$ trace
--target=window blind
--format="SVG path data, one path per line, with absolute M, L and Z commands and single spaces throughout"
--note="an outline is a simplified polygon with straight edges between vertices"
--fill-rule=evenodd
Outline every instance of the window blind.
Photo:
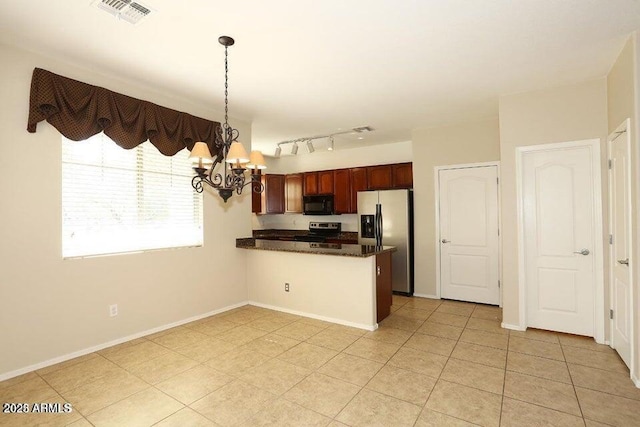
M 202 194 L 196 193 L 191 186 L 192 172 L 187 150 L 183 150 L 170 157 L 162 155 L 152 144 L 147 141 L 130 150 L 125 150 L 101 133 L 77 143 L 62 137 L 62 233 L 63 257 L 67 258 L 191 246 L 203 246 L 203 232 Z

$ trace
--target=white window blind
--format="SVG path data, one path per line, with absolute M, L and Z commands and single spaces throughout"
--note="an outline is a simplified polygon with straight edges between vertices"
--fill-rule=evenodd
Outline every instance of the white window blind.
M 62 202 L 63 214 L 62 233 L 63 257 L 76 257 L 190 246 L 201 246 L 203 242 L 202 194 L 196 193 L 191 186 L 192 170 L 186 149 L 171 157 L 164 156 L 148 141 L 131 150 L 124 150 L 102 133 L 81 142 L 74 142 L 62 137 Z

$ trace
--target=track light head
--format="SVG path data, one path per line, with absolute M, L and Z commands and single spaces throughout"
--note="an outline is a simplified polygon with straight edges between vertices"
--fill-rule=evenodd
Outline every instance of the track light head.
M 315 150 L 312 140 L 307 140 L 306 144 L 309 153 L 313 153 Z
M 277 147 L 274 154 L 275 157 L 278 158 L 280 157 L 282 150 L 280 146 L 277 146 Z
M 294 142 L 292 146 L 291 153 L 292 155 L 296 155 L 298 151 L 298 146 L 297 142 Z

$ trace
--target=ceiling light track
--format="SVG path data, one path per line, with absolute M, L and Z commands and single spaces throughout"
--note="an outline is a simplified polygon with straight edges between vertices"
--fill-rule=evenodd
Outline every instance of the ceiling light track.
M 312 142 L 319 139 L 329 139 L 330 143 L 328 150 L 333 152 L 334 146 L 334 137 L 338 135 L 352 134 L 357 133 L 370 132 L 374 130 L 371 126 L 364 126 L 358 127 L 349 130 L 327 134 L 300 138 L 279 142 L 274 154 L 275 157 L 280 157 L 282 150 L 281 145 L 292 144 L 291 155 L 296 155 L 298 151 L 298 144 L 306 143 L 309 154 L 312 153 L 316 150 Z

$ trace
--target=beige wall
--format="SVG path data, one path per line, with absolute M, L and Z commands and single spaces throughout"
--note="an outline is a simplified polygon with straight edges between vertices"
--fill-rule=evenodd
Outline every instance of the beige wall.
M 480 121 L 436 128 L 415 129 L 412 134 L 413 150 L 414 198 L 414 210 L 415 226 L 414 230 L 415 258 L 415 293 L 421 295 L 436 296 L 436 245 L 434 167 L 438 166 L 495 161 L 500 159 L 499 125 L 497 117 Z
M 604 148 L 607 134 L 607 115 L 606 80 L 603 78 L 575 85 L 501 97 L 499 106 L 500 130 L 501 188 L 502 253 L 503 279 L 503 322 L 508 325 L 519 326 L 518 268 L 516 177 L 515 165 L 516 147 L 541 144 L 600 138 Z M 603 195 L 606 195 L 606 173 L 603 173 Z M 606 156 L 602 156 L 603 167 L 606 161 Z M 602 205 L 606 206 L 606 197 Z
M 112 78 L 39 55 L 0 45 L 0 92 L 3 98 L 0 107 L 0 243 L 0 375 L 147 330 L 245 301 L 247 296 L 244 253 L 235 247 L 235 238 L 250 234 L 250 201 L 248 196 L 235 197 L 224 207 L 217 196 L 205 195 L 205 230 L 204 247 L 82 259 L 62 260 L 61 252 L 61 135 L 48 123 L 40 123 L 36 134 L 26 132 L 30 78 L 34 67 L 40 67 L 63 75 L 207 118 L 220 119 L 222 115 L 188 101 Z M 250 125 L 234 121 L 246 141 L 250 140 Z M 119 316 L 112 318 L 108 316 L 108 304 L 119 304 Z
M 376 257 L 358 257 L 279 252 L 264 250 L 247 250 L 247 276 L 249 300 L 253 303 L 298 314 L 368 330 L 374 330 L 376 326 L 376 277 L 375 273 Z M 284 283 L 289 283 L 291 291 L 285 292 Z
M 637 120 L 638 114 L 636 102 L 637 90 L 637 74 L 636 41 L 634 36 L 630 37 L 607 76 L 608 128 L 609 133 L 613 132 L 624 120 L 629 119 L 631 124 L 629 131 L 631 139 L 631 177 L 638 177 L 640 171 L 638 171 L 639 150 L 637 128 Z M 638 236 L 638 214 L 640 198 L 638 196 L 638 179 L 631 179 L 632 209 L 632 236 Z M 639 285 L 640 264 L 638 255 L 640 251 L 639 241 L 637 237 L 632 242 L 632 254 L 631 261 L 636 275 L 631 279 L 636 298 L 640 292 Z M 633 301 L 634 322 L 636 326 L 635 331 L 636 340 L 635 345 L 635 369 L 634 376 L 638 378 L 637 368 L 640 364 L 640 341 L 637 337 L 640 330 L 639 316 L 638 309 L 640 305 L 638 298 Z

